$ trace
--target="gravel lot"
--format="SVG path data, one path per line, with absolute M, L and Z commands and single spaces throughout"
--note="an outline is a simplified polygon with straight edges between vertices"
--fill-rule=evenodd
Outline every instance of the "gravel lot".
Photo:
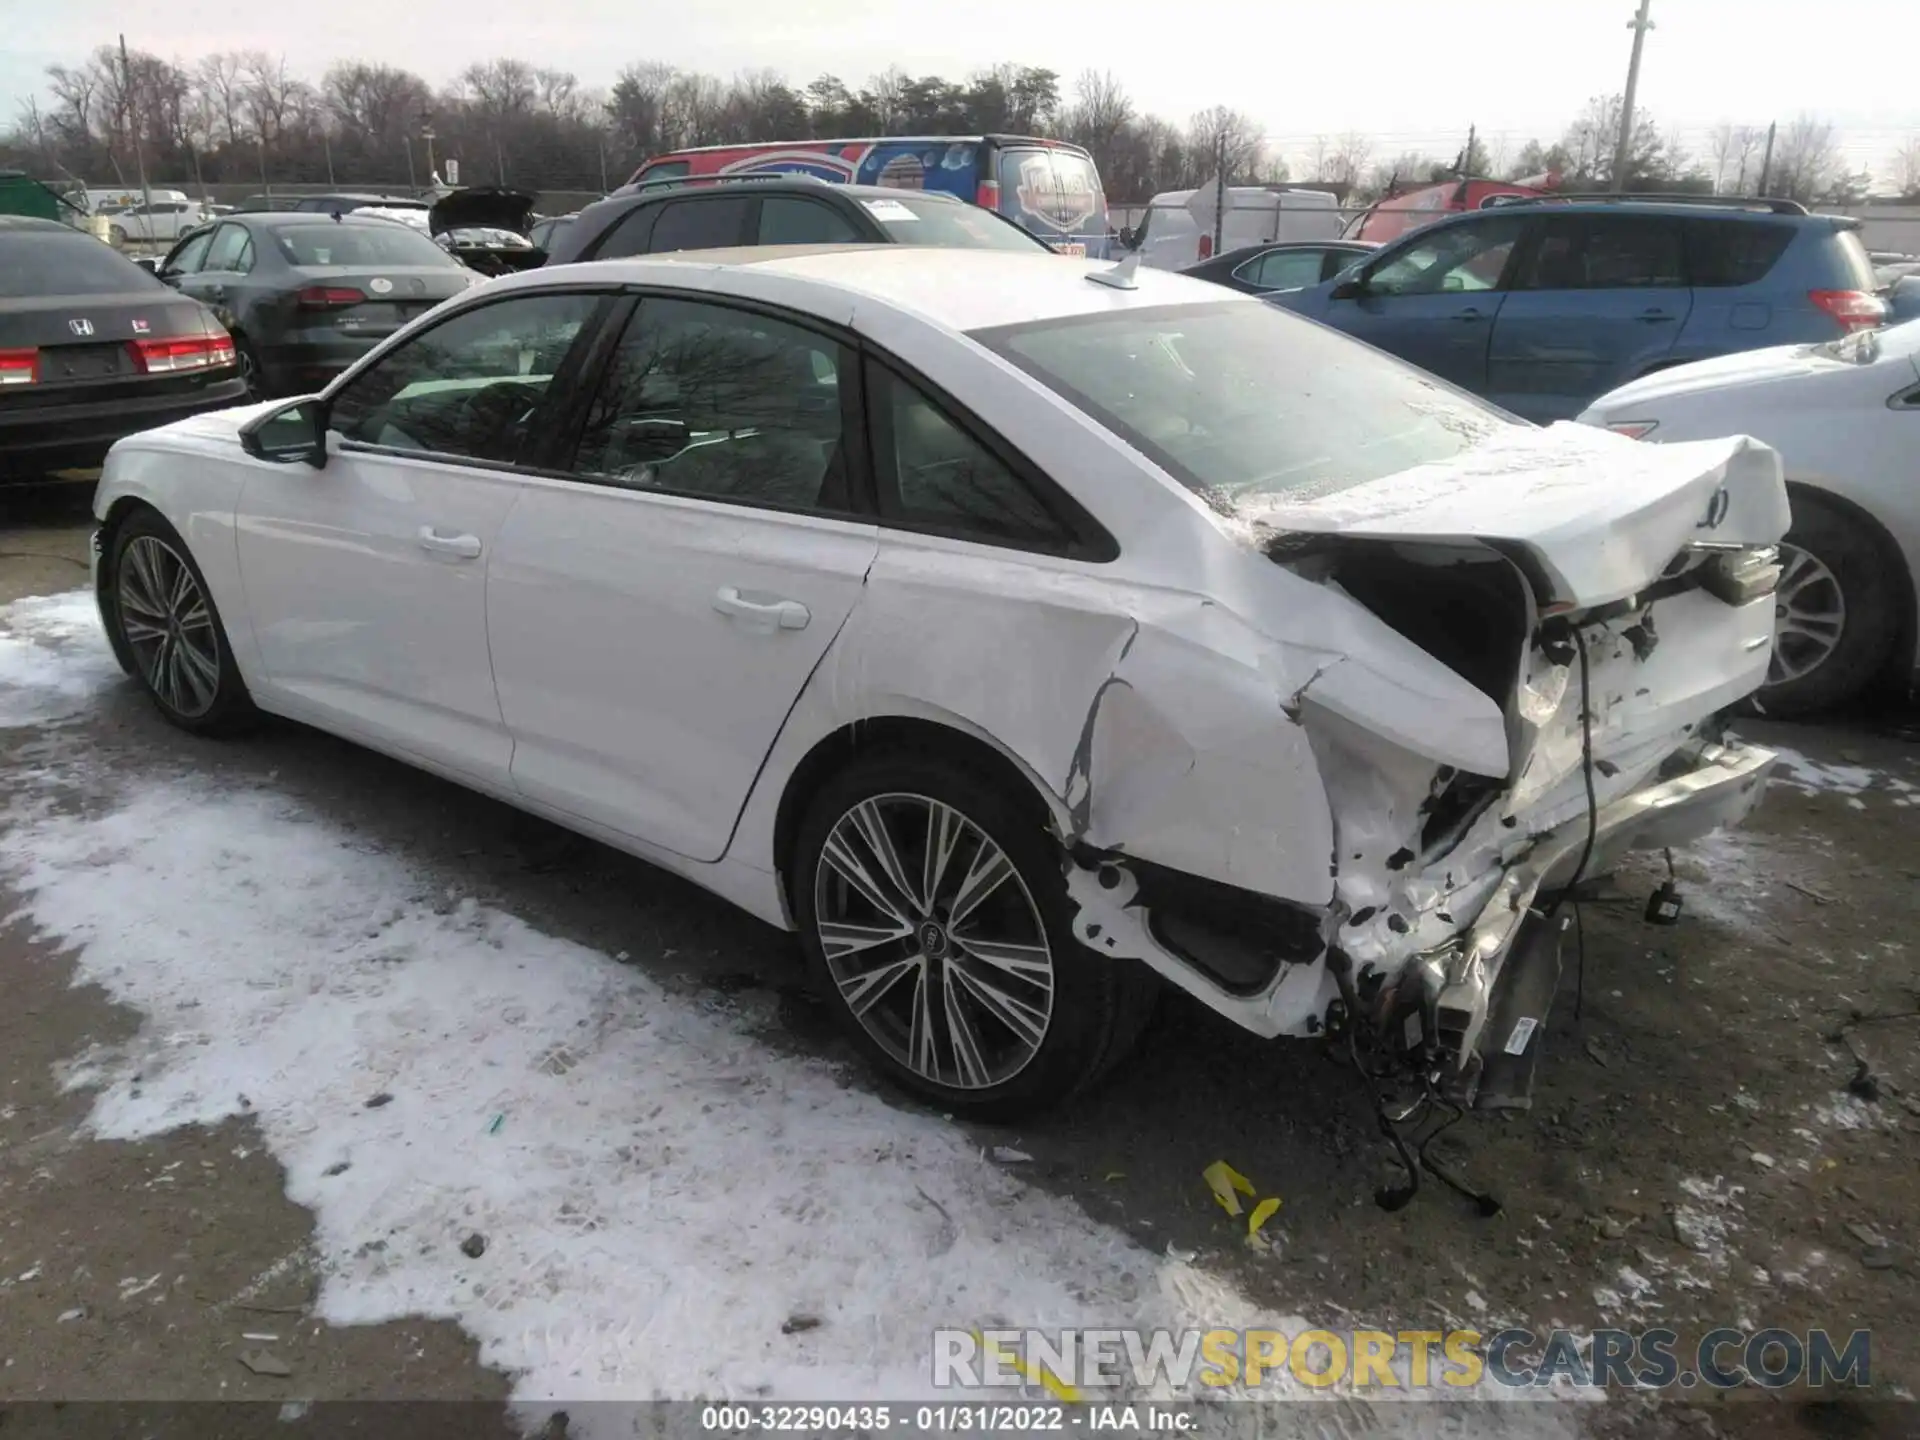
M 1391 1216 L 1370 1200 L 1393 1167 L 1351 1078 L 1316 1049 L 1259 1044 L 1185 1003 L 1168 1002 L 1135 1062 L 1083 1107 L 1021 1132 L 972 1131 L 904 1105 L 850 1058 L 803 992 L 793 945 L 671 876 L 376 756 L 291 725 L 215 746 L 170 731 L 105 663 L 70 602 L 46 602 L 85 583 L 86 486 L 0 495 L 0 678 L 0 917 L 0 1268 L 0 1401 L 439 1398 L 498 1403 L 441 1414 L 451 1433 L 510 1432 L 506 1402 L 813 1386 L 820 1400 L 888 1384 L 917 1339 L 902 1304 L 940 1315 L 955 1283 L 976 1307 L 950 1323 L 1059 1323 L 1069 1313 L 1240 1326 L 1270 1315 L 1377 1328 L 1628 1326 L 1872 1329 L 1872 1390 L 1840 1396 L 1746 1388 L 1586 1406 L 1529 1406 L 1515 1433 L 1910 1434 L 1920 1367 L 1914 1224 L 1920 1193 L 1920 965 L 1920 752 L 1903 722 L 1743 727 L 1791 762 L 1749 829 L 1676 856 L 1688 912 L 1675 929 L 1640 920 L 1660 866 L 1636 866 L 1583 906 L 1584 976 L 1570 963 L 1534 1110 L 1462 1125 L 1442 1143 L 1456 1167 L 1505 1205 L 1488 1220 L 1436 1184 Z M 1211 1198 L 1200 1172 L 1222 1159 L 1283 1202 L 1259 1251 Z M 265 1410 L 258 1431 L 294 1434 Z

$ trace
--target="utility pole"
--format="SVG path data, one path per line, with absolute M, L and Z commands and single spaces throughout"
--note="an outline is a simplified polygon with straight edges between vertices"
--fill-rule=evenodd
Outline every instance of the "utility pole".
M 1771 174 L 1771 162 L 1774 149 L 1777 127 L 1777 122 L 1770 122 L 1765 149 L 1758 193 L 1762 197 L 1767 196 Z
M 1457 177 L 1463 179 L 1470 178 L 1473 167 L 1474 153 L 1477 142 L 1477 125 L 1470 124 L 1469 136 L 1456 169 Z
M 1628 27 L 1634 31 L 1629 67 L 1624 90 L 1619 132 L 1611 176 L 1611 189 L 1617 192 L 1624 190 L 1631 149 L 1637 88 L 1645 33 L 1655 27 L 1649 17 L 1651 0 L 1640 0 L 1639 11 Z
M 135 103 L 129 55 L 123 33 L 118 37 L 122 72 L 122 100 L 127 121 L 129 138 L 133 148 L 137 174 L 142 194 L 145 213 L 150 233 L 157 229 L 153 220 L 151 195 L 144 165 L 144 151 L 139 132 L 139 120 Z
M 1216 140 L 1216 184 L 1214 231 L 1211 255 L 1220 255 L 1223 239 L 1227 184 L 1226 170 L 1227 148 L 1227 135 L 1223 127 Z

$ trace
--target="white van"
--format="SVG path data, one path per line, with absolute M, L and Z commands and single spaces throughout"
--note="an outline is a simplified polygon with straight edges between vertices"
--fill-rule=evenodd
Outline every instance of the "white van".
M 1343 222 L 1335 195 L 1327 191 L 1264 186 L 1229 186 L 1225 192 L 1225 209 L 1220 248 L 1222 253 L 1245 246 L 1282 241 L 1337 239 Z M 1131 246 L 1141 252 L 1143 263 L 1154 268 L 1180 270 L 1214 255 L 1212 229 L 1203 232 L 1187 208 L 1196 191 L 1182 190 L 1155 195 L 1131 237 Z

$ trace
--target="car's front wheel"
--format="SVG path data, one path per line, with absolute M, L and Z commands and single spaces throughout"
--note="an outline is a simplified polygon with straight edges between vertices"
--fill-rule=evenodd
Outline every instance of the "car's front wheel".
M 142 508 L 118 526 L 112 538 L 106 612 L 117 650 L 131 661 L 134 673 L 164 718 L 182 729 L 197 733 L 224 733 L 243 727 L 257 717 L 203 575 L 180 536 L 157 513 Z
M 1076 941 L 1058 848 L 1037 805 L 1007 791 L 1003 781 L 942 755 L 903 751 L 861 758 L 827 784 L 813 800 L 799 833 L 792 884 L 797 918 L 816 981 L 849 1035 L 885 1072 L 939 1106 L 986 1118 L 1005 1118 L 1064 1100 L 1096 1080 L 1130 1048 L 1151 1013 L 1159 982 L 1138 963 L 1097 956 Z
M 1899 586 L 1880 548 L 1859 522 L 1813 493 L 1796 486 L 1792 494 L 1793 525 L 1780 545 L 1782 572 L 1776 593 L 1775 645 L 1766 683 L 1757 698 L 1765 714 L 1788 718 L 1835 710 L 1861 698 L 1884 671 L 1899 627 Z

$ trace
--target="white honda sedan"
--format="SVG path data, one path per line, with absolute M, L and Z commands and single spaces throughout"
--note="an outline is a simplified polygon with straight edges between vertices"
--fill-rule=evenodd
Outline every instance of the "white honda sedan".
M 1746 814 L 1774 757 L 1719 735 L 1713 717 L 1765 677 L 1785 498 L 1775 453 L 1748 440 L 1652 447 L 1580 426 L 1524 426 L 1394 359 L 1259 301 L 1179 276 L 1048 256 L 896 246 L 711 252 L 539 270 L 477 288 L 408 326 L 316 397 L 207 415 L 120 442 L 96 494 L 98 596 L 113 646 L 170 722 L 223 733 L 267 711 L 354 739 L 660 864 L 800 936 L 825 996 L 877 1064 L 939 1105 L 1000 1114 L 1072 1094 L 1125 1052 L 1164 980 L 1261 1036 L 1330 1037 L 1369 1069 L 1484 1105 L 1523 1102 L 1559 957 L 1537 899 L 1634 848 L 1673 845 Z

